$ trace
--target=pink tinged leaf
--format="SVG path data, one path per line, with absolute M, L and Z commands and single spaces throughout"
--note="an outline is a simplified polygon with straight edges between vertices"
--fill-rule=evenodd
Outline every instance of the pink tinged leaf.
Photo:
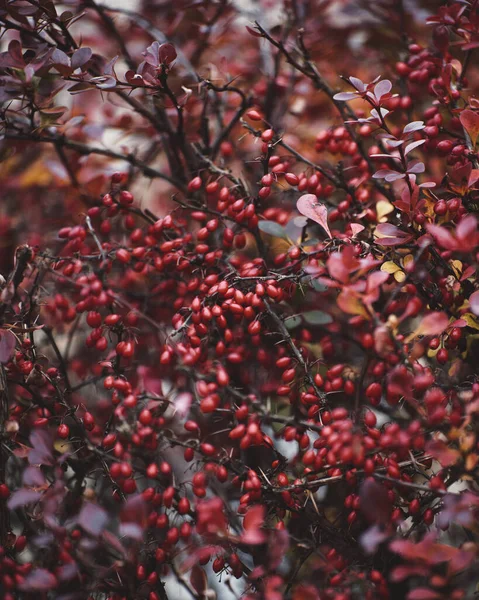
M 11 358 L 16 344 L 16 339 L 14 335 L 11 331 L 4 329 L 0 329 L 0 363 L 4 364 L 8 362 Z
M 35 594 L 53 589 L 57 586 L 57 578 L 49 571 L 42 568 L 35 569 L 26 576 L 24 580 L 19 584 L 19 588 L 23 591 L 28 592 L 35 592 Z
M 420 587 L 422 588 L 417 588 L 409 593 L 406 600 L 437 600 L 443 598 L 443 595 L 428 588 Z
M 35 503 L 41 498 L 41 493 L 33 490 L 25 489 L 20 489 L 12 494 L 8 501 L 8 507 L 11 511 L 29 504 Z
M 424 163 L 420 162 L 418 162 L 410 166 L 408 165 L 407 173 L 419 174 L 424 172 L 425 171 L 425 167 Z
M 383 96 L 389 94 L 392 88 L 392 83 L 388 80 L 382 80 L 375 85 L 374 90 L 374 94 L 377 100 L 379 101 L 382 97 Z
M 477 138 L 479 134 L 479 115 L 471 110 L 467 109 L 462 111 L 460 117 L 460 121 L 463 127 L 469 136 L 471 140 L 473 146 L 475 146 Z
M 327 209 L 325 205 L 318 202 L 316 196 L 312 194 L 305 194 L 298 199 L 297 206 L 298 211 L 303 215 L 321 225 L 331 239 L 332 236 L 328 225 L 327 216 Z
M 381 271 L 375 271 L 368 276 L 367 283 L 367 288 L 368 292 L 372 291 L 379 288 L 389 277 L 388 273 Z
M 104 509 L 97 505 L 87 502 L 83 506 L 78 517 L 77 524 L 83 528 L 88 533 L 94 537 L 99 536 L 105 528 L 108 521 L 108 515 Z
M 338 252 L 334 252 L 336 253 L 331 254 L 327 262 L 327 267 L 330 275 L 335 279 L 345 284 L 349 279 L 351 273 L 349 272 L 351 271 L 346 263 L 342 254 Z
M 421 130 L 425 128 L 424 122 L 422 121 L 414 121 L 409 123 L 405 126 L 403 130 L 403 134 L 411 133 L 417 131 Z
M 429 314 L 424 317 L 415 333 L 416 336 L 421 335 L 427 336 L 434 335 L 438 335 L 444 332 L 449 324 L 449 319 L 447 315 L 442 312 L 437 311 Z
M 261 530 L 264 520 L 265 508 L 261 505 L 255 505 L 248 510 L 244 518 L 243 525 L 244 531 L 241 537 L 242 542 L 248 544 L 263 544 L 266 538 L 265 533 Z
M 475 291 L 470 297 L 469 300 L 471 312 L 477 316 L 479 316 L 479 291 Z
M 74 70 L 81 67 L 89 61 L 92 55 L 92 50 L 87 47 L 83 47 L 74 52 L 71 59 L 71 65 Z
M 176 412 L 181 416 L 179 417 L 185 418 L 188 414 L 193 398 L 191 393 L 187 392 L 182 392 L 176 396 L 174 403 L 174 408 Z
M 376 238 L 376 242 L 381 245 L 386 246 L 394 246 L 398 245 L 403 244 L 410 240 L 412 236 L 408 233 L 403 231 L 397 227 L 391 224 L 387 223 L 382 223 L 377 226 L 375 232 Z
M 366 228 L 362 225 L 357 223 L 352 223 L 351 222 L 350 227 L 352 234 L 353 239 L 355 237 L 365 229 Z
M 461 456 L 458 450 L 451 448 L 444 442 L 440 440 L 431 440 L 426 444 L 426 449 L 427 453 L 434 457 L 440 463 L 443 468 L 447 468 L 457 463 Z
M 468 186 L 470 188 L 472 188 L 479 179 L 479 169 L 473 169 L 471 172 L 470 177 L 469 175 Z
M 449 250 L 454 250 L 458 247 L 456 241 L 449 231 L 445 228 L 437 225 L 431 224 L 426 224 L 426 229 L 432 236 L 442 248 Z
M 409 144 L 405 147 L 404 154 L 406 155 L 412 151 L 416 148 L 420 146 L 425 143 L 426 140 L 425 139 L 421 139 L 421 140 L 416 141 Z
M 382 169 L 371 175 L 375 179 L 384 179 L 389 182 L 394 182 L 392 181 L 398 180 L 405 177 L 405 175 L 396 171 L 388 169 Z
M 468 215 L 459 222 L 456 228 L 456 235 L 458 239 L 466 241 L 471 241 L 472 245 L 475 245 L 473 240 L 476 233 L 477 235 L 477 221 L 474 215 Z
M 358 97 L 358 94 L 354 92 L 340 92 L 342 93 L 338 93 L 333 96 L 333 99 L 337 101 L 348 101 L 354 99 Z

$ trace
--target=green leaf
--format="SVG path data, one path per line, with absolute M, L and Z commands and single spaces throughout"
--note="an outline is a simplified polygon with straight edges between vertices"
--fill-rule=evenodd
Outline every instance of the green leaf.
M 258 228 L 263 232 L 275 237 L 278 237 L 287 240 L 288 238 L 285 228 L 279 224 L 273 221 L 267 220 L 263 220 L 258 222 Z
M 315 291 L 319 292 L 323 292 L 327 290 L 328 289 L 326 285 L 322 282 L 321 282 L 317 279 L 310 279 L 309 282 L 311 286 Z
M 331 323 L 333 319 L 332 319 L 331 315 L 320 310 L 312 310 L 302 314 L 304 321 L 310 325 L 325 325 Z
M 302 322 L 301 315 L 293 315 L 289 317 L 288 317 L 284 320 L 284 324 L 288 330 L 291 330 L 299 326 Z

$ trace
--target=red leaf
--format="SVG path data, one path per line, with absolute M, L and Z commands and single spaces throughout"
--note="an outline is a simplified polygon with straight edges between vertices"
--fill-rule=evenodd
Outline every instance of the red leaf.
M 361 486 L 360 493 L 360 510 L 369 522 L 373 523 L 384 524 L 388 523 L 391 511 L 391 503 L 389 499 L 388 492 L 384 486 L 370 478 L 365 480 Z
M 160 46 L 158 53 L 159 62 L 168 66 L 177 58 L 177 54 L 174 46 L 170 43 L 165 43 Z
M 207 588 L 207 579 L 205 573 L 203 569 L 197 565 L 194 565 L 190 576 L 190 581 L 192 586 L 201 598 L 202 597 Z
M 452 466 L 457 463 L 461 456 L 458 450 L 451 448 L 444 442 L 440 440 L 432 440 L 427 443 L 426 448 L 426 452 L 431 455 L 438 460 L 442 467 L 446 468 Z
M 473 146 L 475 146 L 477 138 L 479 134 L 479 115 L 471 110 L 467 109 L 461 112 L 460 119 L 461 123 L 465 130 L 468 134 L 471 139 Z
M 298 211 L 303 215 L 321 225 L 331 239 L 332 236 L 328 225 L 327 216 L 327 209 L 325 205 L 318 202 L 317 197 L 313 194 L 305 194 L 298 199 L 297 206 Z

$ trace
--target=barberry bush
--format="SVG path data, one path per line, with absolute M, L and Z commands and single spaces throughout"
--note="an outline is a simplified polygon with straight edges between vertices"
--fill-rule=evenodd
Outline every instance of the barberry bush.
M 235 0 L 114 2 L 108 5 L 92 0 L 5 0 L 1 1 L 0 111 L 2 203 L 0 209 L 0 590 L 1 599 L 123 600 L 138 599 L 352 600 L 357 599 L 458 600 L 476 597 L 478 559 L 479 463 L 479 226 L 479 98 L 479 3 L 475 0 L 290 0 L 249 4 Z

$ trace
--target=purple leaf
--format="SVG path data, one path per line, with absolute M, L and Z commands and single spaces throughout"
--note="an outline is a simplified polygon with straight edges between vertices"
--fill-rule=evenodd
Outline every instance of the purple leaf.
M 119 57 L 118 55 L 112 59 L 104 66 L 103 73 L 106 75 L 114 75 L 114 66 L 117 61 Z
M 51 58 L 52 62 L 56 65 L 60 65 L 68 67 L 70 67 L 70 60 L 68 56 L 61 50 L 57 48 L 56 48 L 53 53 Z
M 88 533 L 94 537 L 98 537 L 105 528 L 108 521 L 108 516 L 105 510 L 99 506 L 92 503 L 85 503 L 82 508 L 78 517 L 77 524 L 83 528 Z
M 47 431 L 36 429 L 30 436 L 30 442 L 32 447 L 28 456 L 29 463 L 32 465 L 54 465 L 53 448 L 53 441 L 51 436 Z
M 30 591 L 35 593 L 49 591 L 57 586 L 57 578 L 49 571 L 42 568 L 32 570 L 34 571 L 27 575 L 23 581 L 19 584 L 19 588 L 23 591 Z
M 119 534 L 121 537 L 125 537 L 133 539 L 140 542 L 143 538 L 144 530 L 138 524 L 129 522 L 130 523 L 121 523 L 119 527 Z
M 409 167 L 408 165 L 408 169 L 407 172 L 417 174 L 422 173 L 425 171 L 425 167 L 424 163 L 420 162 L 418 162 Z
M 23 481 L 24 485 L 35 487 L 42 487 L 45 483 L 45 478 L 41 470 L 37 467 L 29 466 L 24 470 L 23 475 Z
M 404 127 L 403 134 L 405 134 L 417 131 L 424 129 L 425 126 L 423 121 L 414 121 L 409 123 Z
M 303 215 L 321 225 L 331 239 L 332 236 L 328 225 L 327 216 L 327 209 L 325 205 L 318 202 L 317 197 L 312 194 L 305 194 L 298 199 L 297 206 L 298 211 Z
M 81 67 L 88 62 L 92 55 L 92 50 L 87 47 L 83 47 L 74 52 L 71 59 L 71 65 L 73 69 Z
M 386 144 L 390 147 L 394 148 L 404 144 L 404 140 L 386 139 Z
M 25 505 L 37 502 L 41 498 L 41 493 L 36 491 L 22 488 L 12 494 L 8 501 L 8 507 L 10 510 L 14 510 Z
M 411 143 L 407 145 L 404 151 L 405 156 L 406 155 L 413 150 L 421 145 L 425 143 L 426 139 L 422 139 Z
M 8 362 L 11 358 L 16 345 L 16 339 L 14 335 L 11 331 L 4 329 L 0 329 L 0 363 L 4 364 Z

